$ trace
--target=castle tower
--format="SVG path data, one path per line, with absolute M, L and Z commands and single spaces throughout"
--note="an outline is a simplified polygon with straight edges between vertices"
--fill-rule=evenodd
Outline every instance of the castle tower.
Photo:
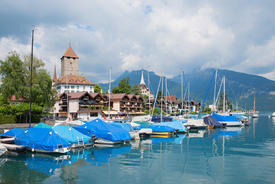
M 79 58 L 75 53 L 71 47 L 70 45 L 69 47 L 62 57 L 61 60 L 61 78 L 63 78 L 66 74 L 66 64 L 67 66 L 67 74 L 70 75 L 78 75 L 78 60 Z

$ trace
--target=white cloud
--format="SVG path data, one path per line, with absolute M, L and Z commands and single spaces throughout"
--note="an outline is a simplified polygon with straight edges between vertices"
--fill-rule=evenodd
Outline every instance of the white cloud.
M 0 7 L 0 16 L 8 18 L 0 20 L 0 24 L 5 25 L 0 34 L 0 59 L 4 60 L 7 53 L 15 49 L 22 55 L 30 53 L 31 30 L 35 24 L 35 43 L 42 46 L 34 49 L 34 54 L 46 63 L 46 69 L 53 74 L 54 65 L 57 64 L 57 73 L 60 73 L 60 58 L 65 52 L 71 39 L 71 46 L 79 57 L 79 73 L 87 73 L 90 80 L 96 83 L 108 79 L 109 67 L 113 68 L 112 75 L 115 79 L 126 70 L 147 69 L 151 64 L 151 70 L 160 75 L 164 68 L 164 75 L 171 77 L 179 74 L 182 67 L 186 73 L 197 66 L 208 67 L 216 67 L 218 54 L 220 59 L 219 67 L 244 72 L 259 74 L 274 79 L 273 74 L 270 68 L 273 67 L 274 34 L 275 24 L 271 18 L 274 13 L 268 3 L 245 2 L 245 7 L 234 1 L 229 4 L 219 1 L 201 1 L 197 2 L 177 0 L 168 2 L 153 0 L 148 1 L 140 0 L 124 0 L 109 1 L 104 0 L 100 1 L 82 1 L 81 3 L 73 1 L 63 1 L 35 2 L 31 4 L 26 1 L 20 4 L 12 1 L 4 1 L 5 9 Z M 16 9 L 15 13 L 11 14 L 9 9 Z M 269 20 L 268 24 L 263 24 L 264 20 Z M 68 6 L 64 9 L 64 3 Z M 38 7 L 33 11 L 29 10 Z

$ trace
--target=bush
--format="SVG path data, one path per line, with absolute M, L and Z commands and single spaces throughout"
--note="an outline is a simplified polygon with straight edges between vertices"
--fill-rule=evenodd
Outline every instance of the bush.
M 12 124 L 16 123 L 16 116 L 14 115 L 0 115 L 0 124 Z

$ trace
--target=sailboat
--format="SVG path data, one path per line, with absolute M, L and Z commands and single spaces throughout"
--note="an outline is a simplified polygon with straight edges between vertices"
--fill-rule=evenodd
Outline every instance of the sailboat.
M 254 118 L 258 118 L 259 116 L 258 111 L 256 111 L 255 102 L 255 92 L 254 95 L 254 106 L 253 113 L 252 117 Z

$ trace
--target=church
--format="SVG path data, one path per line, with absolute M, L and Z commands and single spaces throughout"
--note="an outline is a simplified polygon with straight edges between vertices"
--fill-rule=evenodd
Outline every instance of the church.
M 55 87 L 58 93 L 58 94 L 62 94 L 64 92 L 73 93 L 78 92 L 82 92 L 86 91 L 89 93 L 94 93 L 94 87 L 96 84 L 90 81 L 85 77 L 84 78 L 83 74 L 79 75 L 78 72 L 78 60 L 79 58 L 74 51 L 70 45 L 69 47 L 61 58 L 61 75 L 58 79 L 57 77 L 56 70 L 56 65 L 54 69 L 53 82 L 53 87 Z

